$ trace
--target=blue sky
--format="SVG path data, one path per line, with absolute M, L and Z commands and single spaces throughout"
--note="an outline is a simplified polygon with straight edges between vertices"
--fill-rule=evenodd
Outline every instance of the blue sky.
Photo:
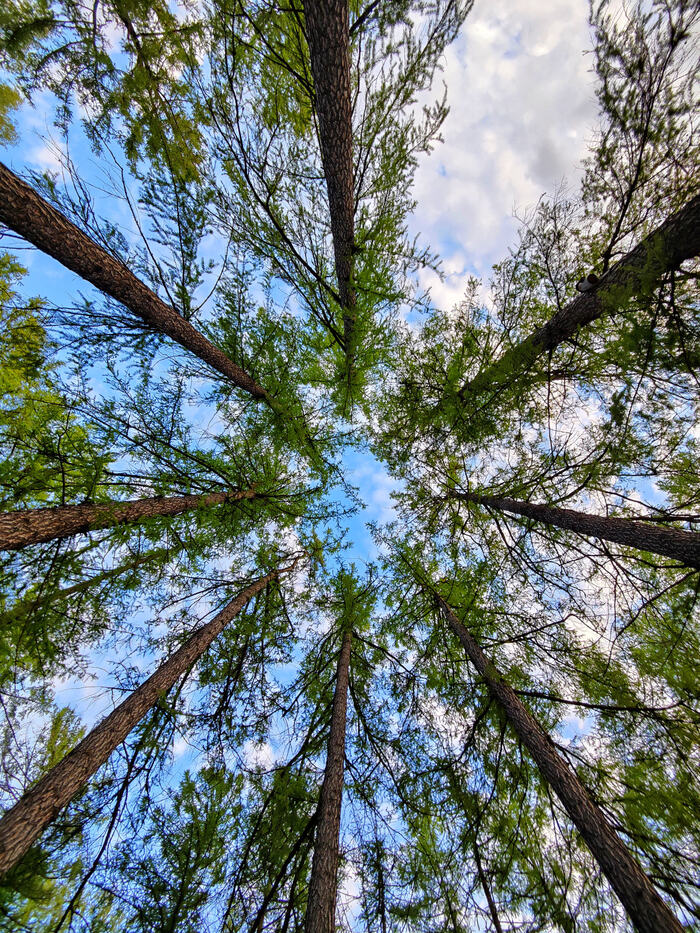
M 409 230 L 443 258 L 444 281 L 428 270 L 421 275 L 421 286 L 430 287 L 433 301 L 446 309 L 461 299 L 469 273 L 483 276 L 486 284 L 491 265 L 503 257 L 514 240 L 518 224 L 513 212 L 525 213 L 544 193 L 551 193 L 565 181 L 575 188 L 580 176 L 580 162 L 593 135 L 597 118 L 591 64 L 587 1 L 555 0 L 547 4 L 533 4 L 528 0 L 493 0 L 475 5 L 458 38 L 448 50 L 433 93 L 441 93 L 440 81 L 447 83 L 450 112 L 441 132 L 444 140 L 419 166 L 414 189 L 417 205 Z M 60 170 L 47 99 L 39 95 L 34 109 L 24 111 L 19 122 L 20 143 L 4 149 L 2 157 L 13 169 Z M 391 481 L 376 459 L 349 453 L 347 466 L 366 503 L 363 519 L 377 522 L 387 517 Z M 30 268 L 28 290 L 59 300 L 77 293 L 77 278 L 53 261 L 29 249 L 21 257 Z M 90 182 L 99 188 L 101 179 L 97 161 L 78 132 L 72 134 L 70 155 Z M 125 203 L 98 197 L 98 207 L 128 235 L 136 233 Z M 353 558 L 374 551 L 359 519 L 352 522 Z M 79 289 L 88 294 L 91 288 L 82 282 Z
M 446 309 L 461 299 L 470 273 L 488 278 L 490 266 L 504 256 L 518 231 L 514 211 L 524 214 L 544 193 L 552 193 L 566 181 L 575 190 L 580 176 L 580 164 L 597 125 L 591 57 L 584 54 L 590 47 L 587 0 L 551 0 L 546 5 L 525 0 L 478 0 L 458 39 L 448 50 L 439 80 L 445 80 L 451 111 L 442 129 L 443 142 L 419 165 L 414 192 L 418 207 L 410 221 L 410 232 L 444 259 L 444 280 L 427 271 L 421 275 L 421 286 L 430 287 L 434 303 Z M 377 558 L 376 548 L 365 523 L 391 520 L 393 482 L 377 459 L 354 450 L 345 454 L 346 477 L 357 487 L 366 507 L 348 522 L 349 547 L 342 557 L 358 564 Z M 17 171 L 28 169 L 57 171 L 60 167 L 52 144 L 50 117 L 39 96 L 36 108 L 20 115 L 20 142 L 4 150 L 1 158 Z M 25 293 L 45 295 L 58 302 L 91 289 L 52 260 L 28 249 L 21 258 L 31 270 Z M 103 691 L 95 703 L 96 687 L 78 681 L 65 685 L 59 700 L 77 708 L 90 724 L 103 712 L 110 699 Z M 71 156 L 89 181 L 99 186 L 101 180 L 93 154 L 77 132 L 72 138 Z M 123 203 L 102 199 L 100 207 L 128 233 L 133 233 L 133 223 Z M 187 748 L 176 744 L 178 760 L 174 776 L 191 760 Z M 93 670 L 100 693 L 105 682 L 99 657 L 95 657 Z M 572 732 L 586 725 L 572 716 Z
M 447 84 L 450 113 L 442 129 L 443 140 L 418 168 L 414 192 L 418 204 L 409 229 L 444 259 L 444 281 L 429 271 L 421 275 L 421 286 L 430 287 L 434 302 L 446 309 L 461 299 L 468 274 L 482 275 L 487 282 L 489 270 L 514 241 L 517 227 L 514 211 L 524 213 L 545 193 L 551 193 L 566 180 L 575 189 L 580 175 L 580 162 L 593 135 L 596 122 L 596 107 L 589 49 L 588 4 L 583 0 L 554 0 L 547 4 L 534 4 L 529 0 L 495 0 L 476 4 L 457 40 L 448 50 L 434 94 L 441 93 L 440 80 Z M 349 548 L 343 558 L 359 563 L 376 558 L 376 549 L 364 523 L 385 521 L 392 516 L 391 493 L 394 483 L 380 463 L 368 454 L 351 451 L 344 457 L 347 476 L 358 488 L 366 508 L 348 522 Z M 14 169 L 61 170 L 52 131 L 49 98 L 38 95 L 33 109 L 24 109 L 19 120 L 20 139 L 16 145 L 3 149 L 2 158 Z M 89 295 L 90 288 L 52 260 L 30 249 L 20 255 L 30 270 L 26 293 L 42 294 L 58 302 L 82 292 Z M 99 189 L 102 180 L 97 161 L 79 132 L 71 135 L 70 154 L 88 181 Z M 136 233 L 125 203 L 103 197 L 97 190 L 98 211 L 118 223 L 127 237 Z

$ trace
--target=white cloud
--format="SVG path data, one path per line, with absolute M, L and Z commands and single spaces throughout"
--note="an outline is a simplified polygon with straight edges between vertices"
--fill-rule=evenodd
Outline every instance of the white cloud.
M 60 174 L 63 170 L 63 159 L 66 157 L 63 149 L 56 141 L 52 140 L 49 142 L 43 142 L 30 149 L 25 159 L 36 168 L 43 171 L 55 172 Z
M 184 755 L 191 747 L 188 741 L 183 736 L 179 736 L 173 743 L 172 752 L 173 756 L 176 760 Z
M 575 183 L 579 176 L 579 163 L 596 122 L 595 82 L 583 50 L 590 48 L 586 3 L 556 0 L 544 6 L 526 0 L 494 0 L 490 4 L 477 5 L 465 23 L 460 36 L 446 53 L 443 77 L 448 88 L 449 115 L 441 131 L 445 141 L 419 167 L 416 178 L 417 209 L 412 222 L 412 232 L 418 232 L 446 258 L 447 283 L 436 285 L 434 300 L 459 300 L 464 290 L 468 270 L 487 275 L 492 263 L 502 257 L 513 240 L 516 226 L 512 211 L 533 205 L 545 191 L 551 192 L 566 178 Z
M 395 504 L 391 495 L 399 488 L 399 484 L 388 472 L 384 466 L 368 456 L 359 460 L 359 464 L 347 472 L 348 479 L 351 483 L 359 488 L 359 494 L 367 506 L 362 516 L 368 521 L 376 521 L 382 524 L 390 522 L 396 518 Z
M 242 756 L 248 768 L 260 767 L 265 770 L 271 769 L 274 765 L 276 760 L 273 748 L 271 744 L 267 742 L 258 742 L 253 740 L 249 740 L 244 743 L 242 750 Z

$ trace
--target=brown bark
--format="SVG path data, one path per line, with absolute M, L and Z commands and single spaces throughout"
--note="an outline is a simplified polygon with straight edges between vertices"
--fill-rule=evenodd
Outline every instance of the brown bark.
M 255 498 L 254 488 L 249 490 L 168 497 L 153 497 L 132 501 L 91 504 L 87 503 L 49 508 L 24 510 L 0 513 L 0 550 L 16 550 L 30 545 L 67 537 L 75 534 L 139 521 L 143 519 L 176 515 L 194 508 L 216 505 L 229 501 Z
M 595 290 L 581 294 L 560 310 L 545 324 L 515 346 L 506 351 L 497 361 L 463 385 L 458 394 L 463 402 L 470 395 L 490 389 L 496 390 L 511 383 L 516 375 L 529 367 L 542 354 L 553 350 L 561 343 L 572 338 L 577 330 L 616 308 L 621 296 L 650 294 L 664 273 L 679 266 L 682 261 L 700 255 L 700 196 L 696 196 L 668 219 L 618 262 L 601 280 Z
M 304 0 L 304 13 L 315 92 L 315 107 L 318 119 L 322 161 L 327 187 L 337 280 L 343 312 L 345 354 L 350 365 L 354 356 L 356 296 L 351 283 L 353 264 L 354 230 L 354 179 L 352 137 L 352 113 L 350 79 L 349 16 L 347 0 Z
M 700 569 L 700 533 L 654 525 L 646 522 L 622 518 L 592 515 L 574 510 L 516 500 L 511 498 L 477 494 L 452 492 L 451 497 L 488 506 L 500 510 L 528 517 L 546 524 L 642 550 L 652 552 L 678 561 L 687 566 Z
M 345 631 L 338 662 L 324 779 L 320 794 L 317 825 L 305 923 L 305 933 L 332 933 L 335 929 L 335 909 L 336 903 L 340 821 L 342 800 L 346 729 L 347 697 L 352 636 L 350 631 Z
M 200 628 L 138 688 L 97 726 L 70 752 L 32 787 L 24 795 L 0 820 L 0 877 L 18 862 L 44 829 L 107 759 L 114 750 L 154 705 L 204 652 L 225 627 L 255 595 L 280 574 L 292 569 L 292 564 L 261 577 L 229 603 L 215 618 Z
M 615 891 L 639 933 L 682 933 L 682 927 L 655 889 L 639 864 L 624 844 L 574 772 L 560 755 L 549 737 L 486 656 L 474 638 L 442 597 L 436 594 L 436 601 L 451 628 L 462 644 L 468 657 L 485 681 L 492 696 L 500 704 L 522 744 L 527 748 L 544 778 L 555 792 Z
M 123 304 L 152 329 L 167 336 L 194 354 L 233 383 L 256 398 L 264 400 L 277 411 L 276 402 L 251 376 L 238 366 L 171 307 L 164 302 L 120 261 L 91 239 L 59 211 L 46 201 L 29 185 L 0 162 L 0 222 L 49 255 L 106 294 Z

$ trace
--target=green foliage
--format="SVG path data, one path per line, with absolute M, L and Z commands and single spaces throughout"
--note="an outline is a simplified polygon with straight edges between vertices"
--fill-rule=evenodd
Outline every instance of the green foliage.
M 55 689 L 67 690 L 86 720 L 109 705 L 91 706 L 98 686 L 118 702 L 259 574 L 286 568 L 250 601 L 109 759 L 3 883 L 0 928 L 62 931 L 303 931 L 338 659 L 344 633 L 352 633 L 341 835 L 339 927 L 397 933 L 464 933 L 500 922 L 504 929 L 614 932 L 627 922 L 605 878 L 438 609 L 440 595 L 488 655 L 487 672 L 504 679 L 530 709 L 689 928 L 697 921 L 698 829 L 698 573 L 644 547 L 624 547 L 509 514 L 469 497 L 485 493 L 697 531 L 700 494 L 695 416 L 700 331 L 695 267 L 661 271 L 659 244 L 624 284 L 602 289 L 606 313 L 545 354 L 530 335 L 569 303 L 580 276 L 605 269 L 697 191 L 689 52 L 698 14 L 684 1 L 629 6 L 616 20 L 607 1 L 591 8 L 602 127 L 579 194 L 560 189 L 523 217 L 518 241 L 485 283 L 470 278 L 457 308 L 441 308 L 416 288 L 417 273 L 440 263 L 407 233 L 415 168 L 439 138 L 448 103 L 431 91 L 446 50 L 472 6 L 469 1 L 349 3 L 356 213 L 352 284 L 357 296 L 354 359 L 345 346 L 302 5 L 224 0 L 201 4 L 14 0 L 0 12 L 2 62 L 19 90 L 0 86 L 0 137 L 13 139 L 5 115 L 18 101 L 51 91 L 67 139 L 79 118 L 102 168 L 110 158 L 119 170 L 107 181 L 114 223 L 99 220 L 100 197 L 66 156 L 65 178 L 32 176 L 34 186 L 266 389 L 268 402 L 250 399 L 112 301 L 89 293 L 77 300 L 21 297 L 23 267 L 0 256 L 0 493 L 3 510 L 247 490 L 254 496 L 25 548 L 4 558 L 0 653 L 4 804 L 8 804 L 80 739 L 82 717 L 51 702 Z M 377 562 L 347 557 L 348 523 L 371 493 L 344 471 L 370 448 L 395 480 L 394 521 L 374 528 Z
M 47 928 L 59 919 L 64 901 L 70 895 L 83 867 L 80 858 L 76 859 L 74 847 L 80 836 L 80 825 L 69 816 L 63 816 L 51 829 L 0 882 L 0 929 L 8 931 L 27 928 L 38 923 Z M 81 739 L 85 731 L 73 711 L 66 707 L 58 709 L 43 702 L 24 706 L 11 705 L 2 733 L 3 754 L 16 754 L 15 734 L 22 729 L 22 716 L 31 711 L 49 719 L 32 740 L 32 746 L 27 757 L 29 764 L 23 774 L 12 775 L 15 792 L 25 789 L 41 777 Z M 35 725 L 41 721 L 39 715 L 35 715 Z
M 2 402 L 0 406 L 0 444 L 3 450 L 3 460 L 0 469 L 0 495 L 4 508 L 63 502 L 68 498 L 97 496 L 100 481 L 109 458 L 98 452 L 90 440 L 87 429 L 73 413 L 71 400 L 61 390 L 52 376 L 56 365 L 50 361 L 55 348 L 48 339 L 41 301 L 34 299 L 26 304 L 19 304 L 13 286 L 26 271 L 6 254 L 0 260 L 0 354 Z
M 0 143 L 11 143 L 15 141 L 17 137 L 16 130 L 8 114 L 20 105 L 22 98 L 19 92 L 10 86 L 0 82 Z
M 202 928 L 208 907 L 224 880 L 228 838 L 239 809 L 236 780 L 224 772 L 206 768 L 194 776 L 187 771 L 178 789 L 169 793 L 167 801 L 151 808 L 148 813 L 148 821 L 140 840 L 121 844 L 117 856 L 123 896 L 127 895 L 131 909 L 127 911 L 124 922 L 133 930 L 156 931 L 178 930 L 197 931 Z

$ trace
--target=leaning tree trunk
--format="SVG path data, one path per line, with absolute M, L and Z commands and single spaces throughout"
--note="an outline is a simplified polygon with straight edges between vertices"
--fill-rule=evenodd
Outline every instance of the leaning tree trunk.
M 168 497 L 154 497 L 131 501 L 115 501 L 107 503 L 91 504 L 87 503 L 49 508 L 24 510 L 0 513 L 0 550 L 16 550 L 30 545 L 68 537 L 75 534 L 139 521 L 144 519 L 176 515 L 188 510 L 256 497 L 255 489 Z
M 6 873 L 19 861 L 43 830 L 126 738 L 129 733 L 155 704 L 204 652 L 225 627 L 255 595 L 280 574 L 292 569 L 296 562 L 286 567 L 278 569 L 260 578 L 242 592 L 208 623 L 200 628 L 138 688 L 97 726 L 70 752 L 29 790 L 0 820 L 0 875 Z
M 658 526 L 642 521 L 588 514 L 574 510 L 516 500 L 511 498 L 480 494 L 451 492 L 450 497 L 491 507 L 499 510 L 521 515 L 551 525 L 586 535 L 651 552 L 679 561 L 687 566 L 700 569 L 700 533 Z
M 663 274 L 688 259 L 700 255 L 700 196 L 696 196 L 629 252 L 608 272 L 593 291 L 581 294 L 560 310 L 545 324 L 503 354 L 499 359 L 462 386 L 457 395 L 464 403 L 468 397 L 487 390 L 493 390 L 494 394 L 512 383 L 517 375 L 530 367 L 540 355 L 552 351 L 563 342 L 572 338 L 578 329 L 601 317 L 604 313 L 616 310 L 620 302 L 633 294 L 641 296 L 650 294 Z
M 682 926 L 656 891 L 639 864 L 619 837 L 577 776 L 560 755 L 549 737 L 486 656 L 476 641 L 443 598 L 435 594 L 437 604 L 465 649 L 467 655 L 485 681 L 492 696 L 499 702 L 522 744 L 528 749 L 544 778 L 557 795 L 602 869 L 636 927 L 642 933 L 682 933 Z
M 94 241 L 4 165 L 0 162 L 0 222 L 49 255 L 106 294 L 123 304 L 152 329 L 167 336 L 194 354 L 233 383 L 255 397 L 265 401 L 277 412 L 280 406 L 249 374 L 231 360 L 175 310 L 164 302 L 132 273 L 127 266 Z
M 349 372 L 353 365 L 355 346 L 356 298 L 352 282 L 354 235 L 354 190 L 352 136 L 352 114 L 350 80 L 349 17 L 347 0 L 304 0 L 304 14 L 315 93 L 315 107 L 318 119 L 321 154 L 328 195 L 336 273 L 343 314 L 344 346 Z
M 343 638 L 338 664 L 325 772 L 319 800 L 317 824 L 305 922 L 305 933 L 332 933 L 335 929 L 335 909 L 336 903 L 340 821 L 342 799 L 346 728 L 347 696 L 352 635 L 350 631 L 345 631 Z
M 481 861 L 478 843 L 478 839 L 476 837 L 473 842 L 473 849 L 477 871 L 481 886 L 486 898 L 494 927 L 495 933 L 503 933 L 503 930 L 495 901 Z
M 80 593 L 86 592 L 96 587 L 101 583 L 119 576 L 168 554 L 168 548 L 159 548 L 84 580 L 62 589 L 56 589 L 25 596 L 0 615 L 0 624 L 4 625 L 13 620 L 35 613 L 40 609 Z

